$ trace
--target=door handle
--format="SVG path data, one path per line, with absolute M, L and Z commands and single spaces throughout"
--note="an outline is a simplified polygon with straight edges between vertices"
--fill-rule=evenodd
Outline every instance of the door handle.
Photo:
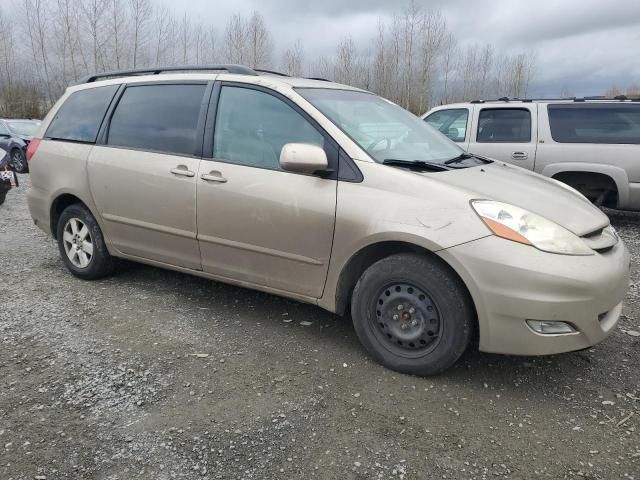
M 528 153 L 524 152 L 512 152 L 511 157 L 512 159 L 519 160 L 526 160 L 528 157 Z
M 199 177 L 203 180 L 210 182 L 222 183 L 226 183 L 227 179 L 226 178 L 222 176 L 221 172 L 217 171 L 212 171 L 207 174 L 203 174 Z
M 171 173 L 175 175 L 183 176 L 188 177 L 194 177 L 196 173 L 187 169 L 189 168 L 185 165 L 178 165 L 177 167 L 170 170 Z

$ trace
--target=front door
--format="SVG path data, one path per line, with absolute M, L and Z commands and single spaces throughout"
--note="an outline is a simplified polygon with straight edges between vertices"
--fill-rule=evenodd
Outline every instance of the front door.
M 476 104 L 474 110 L 474 120 L 472 124 L 474 129 L 468 149 L 472 153 L 510 163 L 530 170 L 534 169 L 535 163 L 537 140 L 537 124 L 536 120 L 537 104 L 527 103 L 507 104 Z
M 200 159 L 197 154 L 198 126 L 206 84 L 155 84 L 129 86 L 123 93 L 111 118 L 106 144 L 95 146 L 91 151 L 88 163 L 88 173 L 91 190 L 95 203 L 104 222 L 106 233 L 115 248 L 124 254 L 191 269 L 201 269 L 200 256 L 196 235 L 196 182 Z
M 198 175 L 197 208 L 198 237 L 204 271 L 233 280 L 316 298 L 322 295 L 331 252 L 335 219 L 337 181 L 333 179 L 285 172 L 280 169 L 279 158 L 282 147 L 288 143 L 306 143 L 324 146 L 329 141 L 310 119 L 284 98 L 265 89 L 222 84 L 215 116 L 215 130 L 213 142 L 213 159 L 201 161 Z

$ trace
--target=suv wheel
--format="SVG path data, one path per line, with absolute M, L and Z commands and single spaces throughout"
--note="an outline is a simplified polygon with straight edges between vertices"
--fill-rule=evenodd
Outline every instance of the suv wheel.
M 351 309 L 355 330 L 361 342 L 371 355 L 384 366 L 403 373 L 419 375 L 432 375 L 440 373 L 453 365 L 465 351 L 470 341 L 474 319 L 474 311 L 469 294 L 459 279 L 443 265 L 433 259 L 415 254 L 398 254 L 380 260 L 366 270 L 356 285 L 353 293 Z
M 21 173 L 28 173 L 28 163 L 25 156 L 23 150 L 16 148 L 11 151 L 10 158 L 11 165 L 12 165 L 16 172 Z
M 99 278 L 111 273 L 114 268 L 114 260 L 108 252 L 102 233 L 94 217 L 87 208 L 79 204 L 73 204 L 66 208 L 59 217 L 57 228 L 57 239 L 61 257 L 67 268 L 77 277 L 90 280 Z

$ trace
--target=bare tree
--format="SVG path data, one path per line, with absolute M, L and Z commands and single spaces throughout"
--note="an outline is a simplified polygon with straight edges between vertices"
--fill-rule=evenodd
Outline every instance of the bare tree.
M 283 70 L 293 75 L 309 74 L 372 90 L 417 113 L 421 113 L 435 103 L 486 97 L 490 95 L 507 96 L 525 96 L 535 71 L 536 57 L 530 51 L 506 55 L 496 50 L 492 45 L 458 44 L 455 34 L 448 30 L 446 19 L 439 11 L 423 10 L 421 1 L 413 0 L 406 9 L 399 11 L 388 20 L 380 19 L 369 41 L 356 40 L 349 36 L 338 41 L 332 54 L 305 59 L 304 45 L 300 40 L 276 52 L 269 27 L 259 11 L 247 17 L 237 14 L 228 18 L 224 29 L 219 36 L 211 24 L 152 0 L 13 0 L 13 4 L 0 0 L 0 91 L 7 91 L 6 86 L 12 84 L 43 98 L 45 104 L 51 103 L 69 83 L 88 71 L 136 67 L 146 64 L 210 63 L 223 62 L 246 64 L 256 68 L 269 68 L 277 56 Z M 18 33 L 7 17 L 6 12 L 13 18 L 21 18 L 21 29 Z M 11 10 L 19 7 L 20 15 Z M 28 57 L 30 62 L 18 61 Z
M 129 0 L 129 6 L 131 17 L 132 39 L 132 56 L 133 68 L 137 67 L 140 61 L 140 54 L 142 49 L 145 45 L 147 40 L 147 27 L 153 12 L 152 6 L 149 0 Z
M 116 69 L 120 69 L 126 64 L 124 53 L 125 53 L 125 49 L 123 45 L 123 39 L 127 27 L 126 20 L 124 13 L 123 0 L 108 0 L 109 6 L 109 32 L 111 36 L 111 44 L 113 52 L 113 61 Z
M 254 12 L 246 25 L 246 32 L 248 61 L 250 66 L 254 68 L 268 68 L 271 63 L 273 44 L 271 37 L 263 18 L 258 12 Z
M 301 41 L 297 40 L 292 47 L 284 51 L 283 58 L 283 68 L 284 72 L 292 76 L 298 77 L 303 75 L 304 52 Z
M 106 4 L 106 0 L 85 0 L 80 3 L 84 19 L 87 32 L 91 41 L 92 66 L 94 71 L 104 70 L 105 66 L 103 44 L 103 37 L 105 16 Z
M 175 19 L 169 10 L 165 5 L 161 4 L 154 10 L 153 31 L 154 43 L 152 55 L 156 65 L 167 62 L 167 51 L 175 42 L 174 34 L 175 32 Z
M 240 14 L 234 14 L 229 19 L 225 30 L 224 39 L 225 54 L 227 58 L 227 60 L 233 63 L 244 64 L 248 60 L 247 47 L 247 38 L 248 36 L 246 23 Z
M 458 48 L 456 38 L 450 31 L 446 36 L 443 43 L 443 53 L 441 62 L 442 64 L 442 77 L 443 91 L 441 99 L 441 103 L 449 103 L 449 96 L 452 90 L 451 81 L 451 77 L 455 67 L 455 62 L 458 55 Z

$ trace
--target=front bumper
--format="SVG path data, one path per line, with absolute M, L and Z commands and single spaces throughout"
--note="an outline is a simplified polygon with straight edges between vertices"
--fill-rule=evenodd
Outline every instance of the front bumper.
M 629 283 L 630 256 L 622 241 L 605 253 L 597 253 L 591 256 L 569 256 L 546 253 L 532 247 L 491 236 L 438 252 L 440 256 L 456 270 L 468 287 L 475 303 L 480 329 L 480 351 L 519 355 L 543 355 L 585 349 L 605 339 L 614 330 L 622 310 L 622 305 Z M 575 329 L 574 333 L 548 335 L 536 333 L 527 324 L 525 320 L 561 321 L 570 323 Z

